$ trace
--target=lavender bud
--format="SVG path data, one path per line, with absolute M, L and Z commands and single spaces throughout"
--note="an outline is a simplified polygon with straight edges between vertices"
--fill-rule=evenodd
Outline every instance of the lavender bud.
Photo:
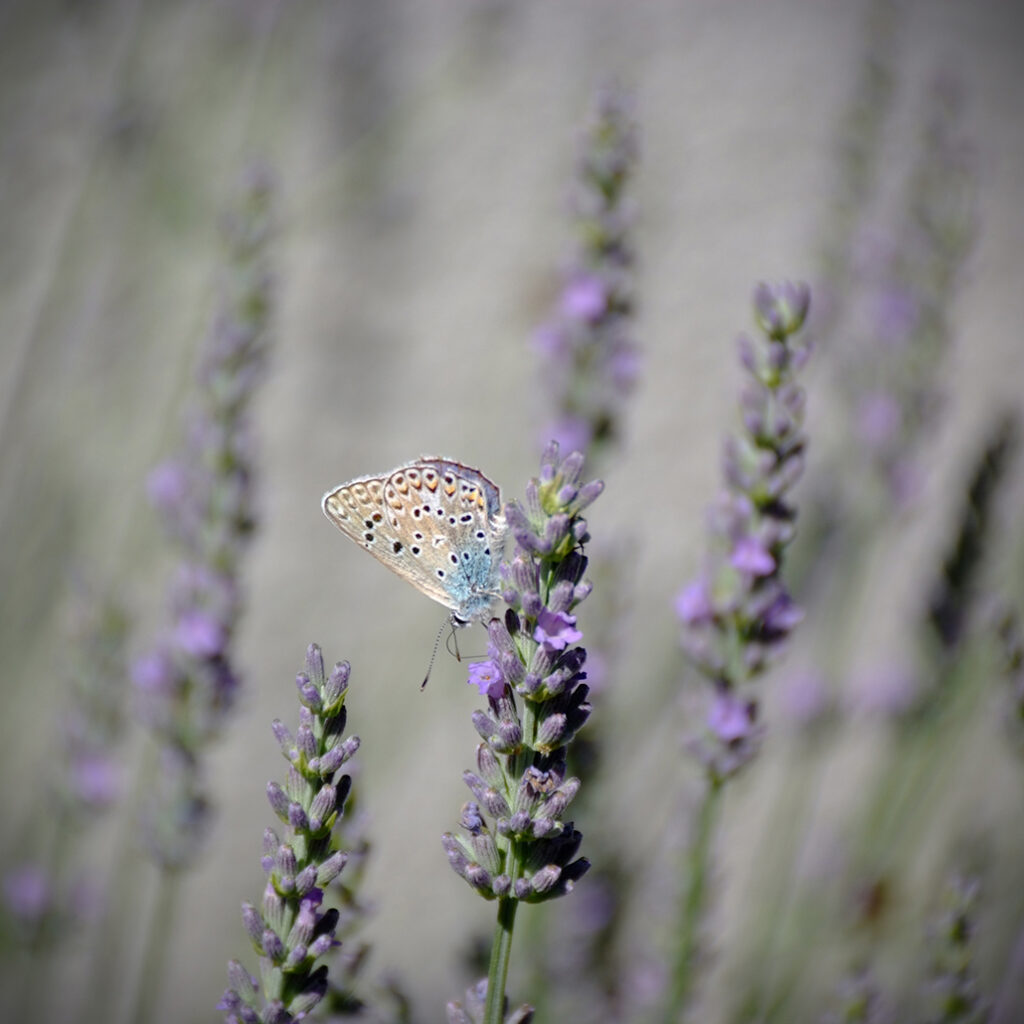
M 324 687 L 324 700 L 328 706 L 334 706 L 345 692 L 347 690 L 350 673 L 350 664 L 346 661 L 336 663 Z
M 285 955 L 285 947 L 281 939 L 274 931 L 269 928 L 265 928 L 261 937 L 261 947 L 265 955 L 272 961 L 279 964 L 283 959 Z
M 254 945 L 260 948 L 264 926 L 263 919 L 259 912 L 251 903 L 243 902 L 242 907 L 242 918 L 244 927 Z M 233 987 L 238 988 L 237 984 Z
M 539 894 L 545 893 L 552 889 L 559 879 L 561 875 L 561 869 L 556 865 L 549 865 L 534 874 L 530 880 L 530 886 L 534 893 Z
M 348 855 L 342 851 L 337 851 L 320 864 L 317 875 L 316 884 L 321 888 L 327 886 L 334 878 L 338 876 L 346 864 L 348 859 Z
M 490 787 L 498 788 L 504 784 L 504 777 L 499 760 L 488 744 L 482 743 L 477 746 L 476 756 L 477 767 L 482 777 Z
M 318 884 L 318 872 L 315 865 L 310 864 L 301 870 L 295 877 L 295 892 L 300 898 L 305 896 Z
M 324 827 L 328 827 L 332 824 L 331 819 L 335 812 L 338 802 L 338 793 L 334 786 L 326 785 L 315 795 L 310 811 L 311 831 L 318 832 Z
M 280 786 L 275 782 L 269 782 L 266 791 L 271 807 L 274 812 L 282 821 L 287 823 L 289 819 L 289 811 L 290 801 Z

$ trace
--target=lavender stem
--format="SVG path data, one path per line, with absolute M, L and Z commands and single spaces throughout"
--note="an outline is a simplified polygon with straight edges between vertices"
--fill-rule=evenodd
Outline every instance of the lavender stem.
M 709 776 L 699 812 L 696 837 L 686 856 L 687 884 L 678 934 L 678 944 L 672 960 L 671 985 L 664 1019 L 667 1024 L 674 1024 L 678 1021 L 689 996 L 698 946 L 698 932 L 703 913 L 707 890 L 706 884 L 712 837 L 721 801 L 724 780 L 713 776 Z

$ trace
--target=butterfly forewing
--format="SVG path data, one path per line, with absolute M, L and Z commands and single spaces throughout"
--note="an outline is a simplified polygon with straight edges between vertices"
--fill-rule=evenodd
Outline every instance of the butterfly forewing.
M 428 596 L 452 610 L 459 619 L 468 620 L 484 613 L 496 588 L 496 569 L 505 535 L 499 488 L 477 471 L 448 459 L 425 457 L 380 477 L 358 478 L 324 495 L 324 513 L 351 539 L 372 553 L 379 561 Z

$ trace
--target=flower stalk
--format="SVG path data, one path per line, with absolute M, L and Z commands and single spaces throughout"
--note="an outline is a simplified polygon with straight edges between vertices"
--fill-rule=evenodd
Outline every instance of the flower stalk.
M 499 902 L 482 1018 L 485 1024 L 504 1021 L 505 989 L 518 904 L 540 903 L 569 893 L 590 864 L 577 856 L 582 836 L 563 815 L 579 788 L 579 780 L 566 775 L 566 748 L 591 712 L 583 668 L 586 658 L 574 611 L 591 591 L 583 579 L 588 563 L 580 548 L 590 539 L 582 512 L 603 490 L 601 481 L 582 482 L 583 456 L 576 452 L 562 459 L 556 442 L 544 452 L 540 476 L 528 484 L 525 503 L 508 502 L 506 515 L 515 544 L 511 559 L 503 566 L 505 617 L 489 622 L 488 660 L 470 667 L 469 682 L 488 698 L 488 709 L 475 712 L 472 720 L 483 741 L 477 747 L 476 770 L 463 776 L 475 799 L 463 806 L 458 834 L 445 833 L 442 842 L 452 868 L 485 898 Z

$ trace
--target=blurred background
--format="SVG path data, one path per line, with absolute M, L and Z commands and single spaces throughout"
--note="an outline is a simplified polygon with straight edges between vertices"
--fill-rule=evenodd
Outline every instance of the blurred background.
M 615 571 L 600 630 L 616 647 L 591 720 L 605 746 L 600 787 L 576 817 L 585 839 L 604 832 L 630 876 L 616 971 L 626 1020 L 661 983 L 657 945 L 672 926 L 672 875 L 683 852 L 698 766 L 683 748 L 704 715 L 687 701 L 701 686 L 680 652 L 672 599 L 700 565 L 706 509 L 719 487 L 721 438 L 737 421 L 735 335 L 752 327 L 749 296 L 758 279 L 810 281 L 816 357 L 807 377 L 811 447 L 800 502 L 809 512 L 792 563 L 810 611 L 799 639 L 766 686 L 764 754 L 730 789 L 718 835 L 699 1020 L 817 1020 L 844 973 L 876 948 L 882 981 L 908 1004 L 928 918 L 949 872 L 980 875 L 978 974 L 993 999 L 1023 973 L 1024 767 L 1005 722 L 1013 688 L 1000 674 L 994 594 L 1011 606 L 1021 598 L 1021 466 L 1006 454 L 985 520 L 975 586 L 979 642 L 953 659 L 967 684 L 909 757 L 900 753 L 908 674 L 926 689 L 951 663 L 919 639 L 922 611 L 965 514 L 965 491 L 987 443 L 1022 406 L 1024 295 L 1024 19 L 1019 4 L 946 0 L 886 5 L 799 0 L 506 2 L 487 0 L 340 2 L 6 2 L 0 7 L 0 643 L 2 647 L 3 867 L 31 860 L 41 840 L 75 649 L 76 580 L 116 592 L 130 610 L 129 657 L 144 651 L 160 625 L 174 555 L 146 498 L 146 475 L 178 447 L 224 259 L 219 227 L 243 170 L 259 159 L 275 180 L 272 345 L 254 404 L 256 535 L 242 570 L 245 610 L 235 642 L 244 686 L 207 764 L 216 812 L 204 853 L 180 890 L 156 1021 L 210 1020 L 232 956 L 254 965 L 237 907 L 260 896 L 266 782 L 284 769 L 269 722 L 296 718 L 293 680 L 310 641 L 352 664 L 349 730 L 362 737 L 355 786 L 373 844 L 364 879 L 371 976 L 396 976 L 421 1022 L 435 1020 L 474 976 L 465 960 L 494 915 L 446 865 L 439 835 L 456 824 L 477 739 L 469 717 L 480 700 L 443 650 L 424 694 L 418 689 L 443 612 L 348 543 L 321 515 L 320 494 L 345 480 L 439 452 L 481 469 L 513 498 L 536 471 L 546 418 L 543 359 L 529 339 L 552 310 L 572 243 L 566 206 L 582 126 L 597 86 L 616 78 L 632 95 L 641 153 L 634 183 L 639 382 L 622 408 L 619 441 L 600 458 L 607 491 L 589 512 L 595 561 L 605 552 Z M 880 371 L 854 311 L 921 165 L 923 132 L 937 108 L 966 155 L 950 186 L 972 229 L 949 274 L 934 281 L 949 338 L 902 367 L 928 395 L 908 474 L 868 486 L 856 382 Z M 100 933 L 114 968 L 102 1020 L 128 1019 L 137 939 L 152 908 L 152 869 L 105 881 L 120 916 Z M 34 976 L 32 1020 L 73 1019 L 96 970 L 97 939 L 70 932 Z M 73 849 L 75 863 L 108 866 L 139 840 L 124 809 Z M 813 733 L 783 696 L 808 677 L 828 695 L 829 725 Z M 849 869 L 872 827 L 899 831 L 901 846 L 863 877 Z M 875 794 L 912 776 L 902 803 L 862 826 Z M 121 742 L 126 790 L 147 750 L 137 728 Z M 24 969 L 17 929 L 6 930 L 8 980 Z M 523 958 L 513 956 L 512 999 L 530 1000 Z M 484 653 L 482 630 L 458 637 L 464 655 Z M 821 917 L 808 923 L 800 894 L 818 900 Z

